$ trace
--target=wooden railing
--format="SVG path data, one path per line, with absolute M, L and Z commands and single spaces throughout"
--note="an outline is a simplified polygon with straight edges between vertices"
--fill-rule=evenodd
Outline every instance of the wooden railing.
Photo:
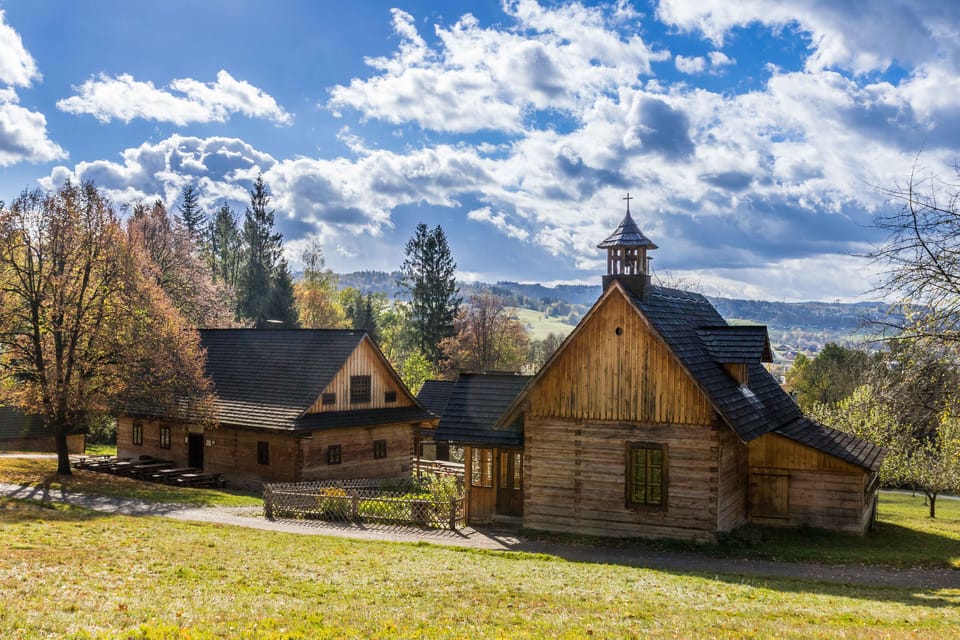
M 464 526 L 464 500 L 460 490 L 453 495 L 440 495 L 426 491 L 423 482 L 374 479 L 301 483 L 266 484 L 264 490 L 264 512 L 267 519 L 283 518 L 391 524 L 455 530 Z
M 420 478 L 430 476 L 436 476 L 440 477 L 451 476 L 458 478 L 461 482 L 464 477 L 464 464 L 462 463 L 428 459 L 417 459 L 413 461 L 414 476 Z

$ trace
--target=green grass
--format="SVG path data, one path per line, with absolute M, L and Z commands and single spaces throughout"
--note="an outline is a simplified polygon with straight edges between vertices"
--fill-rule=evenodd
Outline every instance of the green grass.
M 262 498 L 258 495 L 237 491 L 199 488 L 184 488 L 140 481 L 86 470 L 74 469 L 71 476 L 56 475 L 56 460 L 31 458 L 0 458 L 0 482 L 39 486 L 52 490 L 74 491 L 116 497 L 137 499 L 165 503 L 175 503 L 199 506 L 241 506 L 262 505 Z
M 529 309 L 514 307 L 507 307 L 507 311 L 512 314 L 516 315 L 517 319 L 524 325 L 531 339 L 540 340 L 546 338 L 548 334 L 553 333 L 564 337 L 572 331 L 574 327 L 556 318 L 547 317 L 543 312 Z
M 117 452 L 116 444 L 90 444 L 86 444 L 84 454 L 90 456 L 116 456 Z
M 623 566 L 570 562 L 543 555 L 490 552 L 276 533 L 151 518 L 108 516 L 74 508 L 56 508 L 0 499 L 0 637 L 21 638 L 522 638 L 768 638 L 877 638 L 950 637 L 960 626 L 960 590 L 854 588 L 803 581 L 657 571 Z

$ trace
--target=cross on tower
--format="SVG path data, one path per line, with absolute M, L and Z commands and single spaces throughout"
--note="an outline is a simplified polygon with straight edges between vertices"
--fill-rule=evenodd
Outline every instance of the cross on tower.
M 629 195 L 629 191 L 626 195 L 623 199 L 623 200 L 627 201 L 627 213 L 631 212 L 630 211 L 630 202 L 633 198 Z

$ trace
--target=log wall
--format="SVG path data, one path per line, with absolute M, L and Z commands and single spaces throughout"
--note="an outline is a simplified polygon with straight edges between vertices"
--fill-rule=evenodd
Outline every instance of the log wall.
M 654 424 L 680 424 L 711 425 L 716 415 L 709 402 L 669 349 L 647 324 L 646 320 L 620 295 L 610 295 L 585 322 L 529 393 L 529 417 L 555 416 L 563 419 L 615 421 Z
M 719 465 L 723 425 L 634 425 L 626 423 L 566 420 L 554 418 L 528 418 L 525 427 L 524 482 L 524 526 L 535 529 L 615 537 L 662 537 L 708 541 L 714 540 L 718 521 Z M 666 508 L 627 507 L 626 502 L 626 442 L 646 441 L 664 444 L 667 449 L 668 479 Z
M 328 429 L 314 432 L 311 438 L 300 440 L 302 471 L 298 481 L 387 477 L 405 477 L 409 475 L 414 451 L 413 427 L 405 423 L 370 427 L 355 427 L 347 429 Z M 341 464 L 327 465 L 327 446 L 338 443 L 341 447 Z M 374 440 L 386 440 L 387 457 L 374 459 Z
M 750 501 L 750 521 L 759 525 L 787 527 L 808 526 L 864 534 L 870 522 L 876 491 L 867 491 L 873 473 L 778 435 L 769 433 L 749 443 Z
M 718 428 L 718 436 L 720 443 L 718 508 L 717 531 L 723 531 L 733 529 L 746 523 L 748 518 L 748 447 L 729 429 L 724 426 Z
M 39 436 L 37 437 L 9 438 L 0 440 L 0 452 L 22 451 L 29 452 L 56 452 L 56 442 L 54 436 Z M 69 454 L 80 454 L 84 453 L 85 447 L 85 434 L 71 434 L 67 436 L 67 445 Z
M 396 378 L 368 339 L 364 339 L 349 357 L 332 381 L 327 386 L 306 413 L 355 410 L 359 409 L 407 407 L 414 405 L 414 401 L 406 389 Z M 371 375 L 371 399 L 370 403 L 350 404 L 350 377 L 359 375 Z M 336 401 L 329 405 L 323 405 L 322 398 L 325 393 L 336 393 Z M 396 401 L 388 404 L 385 400 L 386 391 L 396 391 Z
M 160 430 L 161 422 L 157 420 L 137 419 L 126 416 L 120 416 L 117 420 L 118 425 L 117 436 L 117 457 L 127 457 L 135 459 L 141 456 L 150 456 L 155 458 L 174 461 L 178 466 L 187 466 L 187 448 L 186 439 L 188 431 L 187 426 L 176 424 L 170 424 L 171 431 L 170 448 L 166 449 L 160 447 Z M 132 426 L 135 421 L 143 424 L 143 445 L 134 445 L 132 439 Z

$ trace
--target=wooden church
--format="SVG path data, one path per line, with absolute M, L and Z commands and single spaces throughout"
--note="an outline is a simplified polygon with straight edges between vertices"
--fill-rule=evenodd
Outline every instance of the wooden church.
M 772 356 L 765 326 L 729 326 L 703 295 L 651 285 L 648 252 L 658 247 L 643 234 L 630 215 L 628 210 L 617 230 L 598 246 L 608 253 L 601 297 L 535 377 L 465 375 L 456 381 L 437 428 L 435 439 L 465 446 L 468 522 L 485 523 L 503 515 L 522 518 L 523 526 L 531 529 L 617 537 L 659 537 L 711 541 L 720 533 L 748 523 L 788 527 L 810 526 L 863 534 L 875 518 L 881 448 L 808 419 L 763 366 Z

